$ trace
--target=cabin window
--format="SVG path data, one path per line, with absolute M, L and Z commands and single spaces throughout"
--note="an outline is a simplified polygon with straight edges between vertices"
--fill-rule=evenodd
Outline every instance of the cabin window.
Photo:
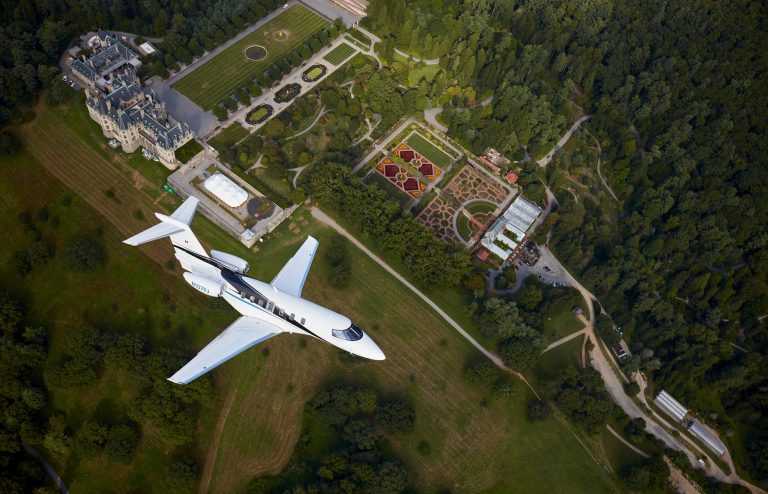
M 363 330 L 353 324 L 351 324 L 349 328 L 340 330 L 336 329 L 332 329 L 332 335 L 337 338 L 349 341 L 355 341 L 360 340 L 363 336 Z

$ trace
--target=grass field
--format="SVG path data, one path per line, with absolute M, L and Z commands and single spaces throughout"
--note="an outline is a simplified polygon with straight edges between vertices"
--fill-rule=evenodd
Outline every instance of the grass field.
M 186 163 L 203 149 L 202 147 L 196 140 L 192 139 L 180 148 L 176 150 L 175 154 L 177 159 L 182 163 Z
M 189 73 L 172 86 L 203 108 L 209 110 L 225 97 L 231 94 L 239 87 L 249 82 L 272 63 L 279 61 L 288 53 L 320 30 L 328 25 L 327 21 L 301 5 L 294 5 L 278 16 L 235 43 L 201 66 Z M 267 55 L 264 59 L 257 61 L 248 60 L 245 56 L 245 50 L 252 45 L 260 45 L 267 49 Z M 279 32 L 287 33 L 287 37 L 281 40 L 275 35 Z
M 614 472 L 618 472 L 624 467 L 631 464 L 639 462 L 643 459 L 639 454 L 632 450 L 617 438 L 606 428 L 604 428 L 601 435 L 601 439 L 606 456 L 609 460 Z
M 332 64 L 337 66 L 342 64 L 346 60 L 353 54 L 357 52 L 355 48 L 350 45 L 346 43 L 340 43 L 337 47 L 323 57 L 327 61 Z
M 434 78 L 436 74 L 440 71 L 440 65 L 424 65 L 422 66 L 416 66 L 410 69 L 408 73 L 408 80 L 410 85 L 414 86 L 418 85 L 423 76 L 427 81 L 431 82 Z
M 547 342 L 552 342 L 557 340 L 583 328 L 584 324 L 577 318 L 572 309 L 575 304 L 582 300 L 574 290 L 569 289 L 567 295 L 564 294 L 550 304 L 547 310 L 543 315 L 542 320 L 542 332 Z
M 580 366 L 582 346 L 584 341 L 584 337 L 580 336 L 552 349 L 540 356 L 534 367 L 533 376 L 536 382 L 544 383 L 556 379 L 565 367 L 575 367 Z
M 327 267 L 321 260 L 333 232 L 313 222 L 306 210 L 300 210 L 259 245 L 259 253 L 249 251 L 198 214 L 192 226 L 204 244 L 239 255 L 251 263 L 253 276 L 270 280 L 309 233 L 320 239 L 320 249 L 304 290 L 306 297 L 343 312 L 372 334 L 389 358 L 383 362 L 367 362 L 351 366 L 340 363 L 335 348 L 309 339 L 303 347 L 297 336 L 283 335 L 245 353 L 213 372 L 217 395 L 202 411 L 197 447 L 189 451 L 203 466 L 203 492 L 240 492 L 253 475 L 280 471 L 299 437 L 302 407 L 318 388 L 328 382 L 353 382 L 410 397 L 417 411 L 416 431 L 399 437 L 392 447 L 409 465 L 413 490 L 420 492 L 451 488 L 455 492 L 620 492 L 617 484 L 559 422 L 552 420 L 531 424 L 525 420 L 525 392 L 513 399 L 485 401 L 484 393 L 462 378 L 464 364 L 478 354 L 470 345 L 388 274 L 354 247 L 347 247 L 353 276 L 349 288 L 341 292 L 326 284 Z M 167 242 L 156 242 L 140 249 L 129 249 L 118 241 L 152 223 L 131 216 L 131 210 L 170 212 L 177 204 L 138 176 L 108 148 L 97 126 L 80 107 L 66 111 L 39 109 L 37 119 L 21 131 L 31 153 L 14 159 L 0 170 L 4 185 L 2 225 L 13 231 L 14 211 L 47 203 L 62 194 L 73 194 L 87 214 L 78 213 L 67 229 L 101 225 L 110 260 L 125 268 L 112 270 L 108 279 L 95 275 L 71 279 L 72 291 L 63 293 L 61 286 L 41 283 L 39 317 L 55 317 L 60 329 L 76 323 L 85 315 L 111 317 L 125 315 L 125 327 L 144 328 L 136 323 L 152 317 L 152 339 L 160 344 L 183 337 L 199 348 L 235 317 L 233 311 L 220 312 L 208 309 L 208 299 L 184 286 L 178 269 L 170 271 L 162 267 L 172 252 Z M 167 455 L 148 429 L 136 463 L 126 466 L 81 461 L 67 466 L 64 476 L 73 492 L 103 492 L 109 489 L 159 492 Z M 106 376 L 96 388 L 67 397 L 54 396 L 55 405 L 76 411 L 84 417 L 105 399 L 118 407 L 131 397 L 130 378 L 117 374 Z M 162 321 L 169 315 L 157 293 L 165 293 L 174 301 L 177 315 L 189 321 L 183 333 L 172 325 L 168 330 Z M 416 445 L 424 438 L 432 443 L 433 454 L 426 458 L 416 453 Z M 51 348 L 60 348 L 64 330 L 55 332 Z M 115 189 L 117 200 L 105 200 L 104 189 Z M 295 223 L 301 230 L 297 235 L 288 231 L 288 223 Z M 25 178 L 31 172 L 42 177 L 34 183 Z
M 418 133 L 413 133 L 406 141 L 407 144 L 438 166 L 444 168 L 454 160 L 447 154 Z
M 208 140 L 208 144 L 215 148 L 222 156 L 228 155 L 228 150 L 235 144 L 249 135 L 249 132 L 238 122 L 234 122 L 230 126 L 225 128 L 219 133 L 212 138 Z

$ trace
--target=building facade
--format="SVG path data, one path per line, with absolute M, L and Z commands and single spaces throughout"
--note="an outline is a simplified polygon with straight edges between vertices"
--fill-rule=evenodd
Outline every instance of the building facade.
M 102 30 L 87 43 L 92 52 L 91 57 L 74 60 L 71 64 L 72 72 L 84 85 L 87 98 L 86 102 L 91 118 L 100 124 L 105 137 L 116 139 L 124 152 L 131 153 L 141 147 L 167 167 L 174 170 L 179 164 L 174 151 L 193 138 L 193 134 L 186 124 L 174 121 L 167 113 L 165 106 L 154 91 L 143 87 L 135 69 L 141 65 L 136 54 L 115 37 Z

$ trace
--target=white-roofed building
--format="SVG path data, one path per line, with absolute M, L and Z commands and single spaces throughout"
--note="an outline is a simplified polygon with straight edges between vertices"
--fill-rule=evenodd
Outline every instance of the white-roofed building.
M 236 208 L 242 205 L 248 198 L 248 193 L 230 179 L 221 173 L 215 173 L 204 182 L 204 187 L 229 207 Z
M 145 42 L 138 46 L 140 52 L 144 55 L 150 55 L 156 52 L 157 51 L 153 45 L 148 42 Z
M 667 414 L 678 422 L 682 422 L 689 411 L 679 402 L 668 393 L 663 390 L 654 398 L 654 403 Z
M 726 450 L 725 445 L 717 438 L 712 434 L 701 424 L 697 421 L 693 420 L 688 430 L 697 438 L 702 441 L 702 442 L 719 456 L 723 455 Z
M 523 242 L 528 231 L 541 213 L 542 209 L 530 201 L 519 195 L 501 216 L 497 218 L 491 227 L 481 239 L 481 244 L 504 261 L 514 253 Z

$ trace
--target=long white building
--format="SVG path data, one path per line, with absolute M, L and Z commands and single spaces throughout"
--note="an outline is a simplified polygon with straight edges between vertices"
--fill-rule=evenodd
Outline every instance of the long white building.
M 705 445 L 713 451 L 719 456 L 723 455 L 726 450 L 725 445 L 716 437 L 712 434 L 701 424 L 697 421 L 693 420 L 688 430 L 697 438 L 702 441 Z
M 690 411 L 663 389 L 654 399 L 654 403 L 663 411 L 678 422 L 682 422 L 688 413 Z
M 543 210 L 520 194 L 501 216 L 497 218 L 491 227 L 481 239 L 481 243 L 484 247 L 504 261 L 512 255 L 523 242 L 529 230 Z

